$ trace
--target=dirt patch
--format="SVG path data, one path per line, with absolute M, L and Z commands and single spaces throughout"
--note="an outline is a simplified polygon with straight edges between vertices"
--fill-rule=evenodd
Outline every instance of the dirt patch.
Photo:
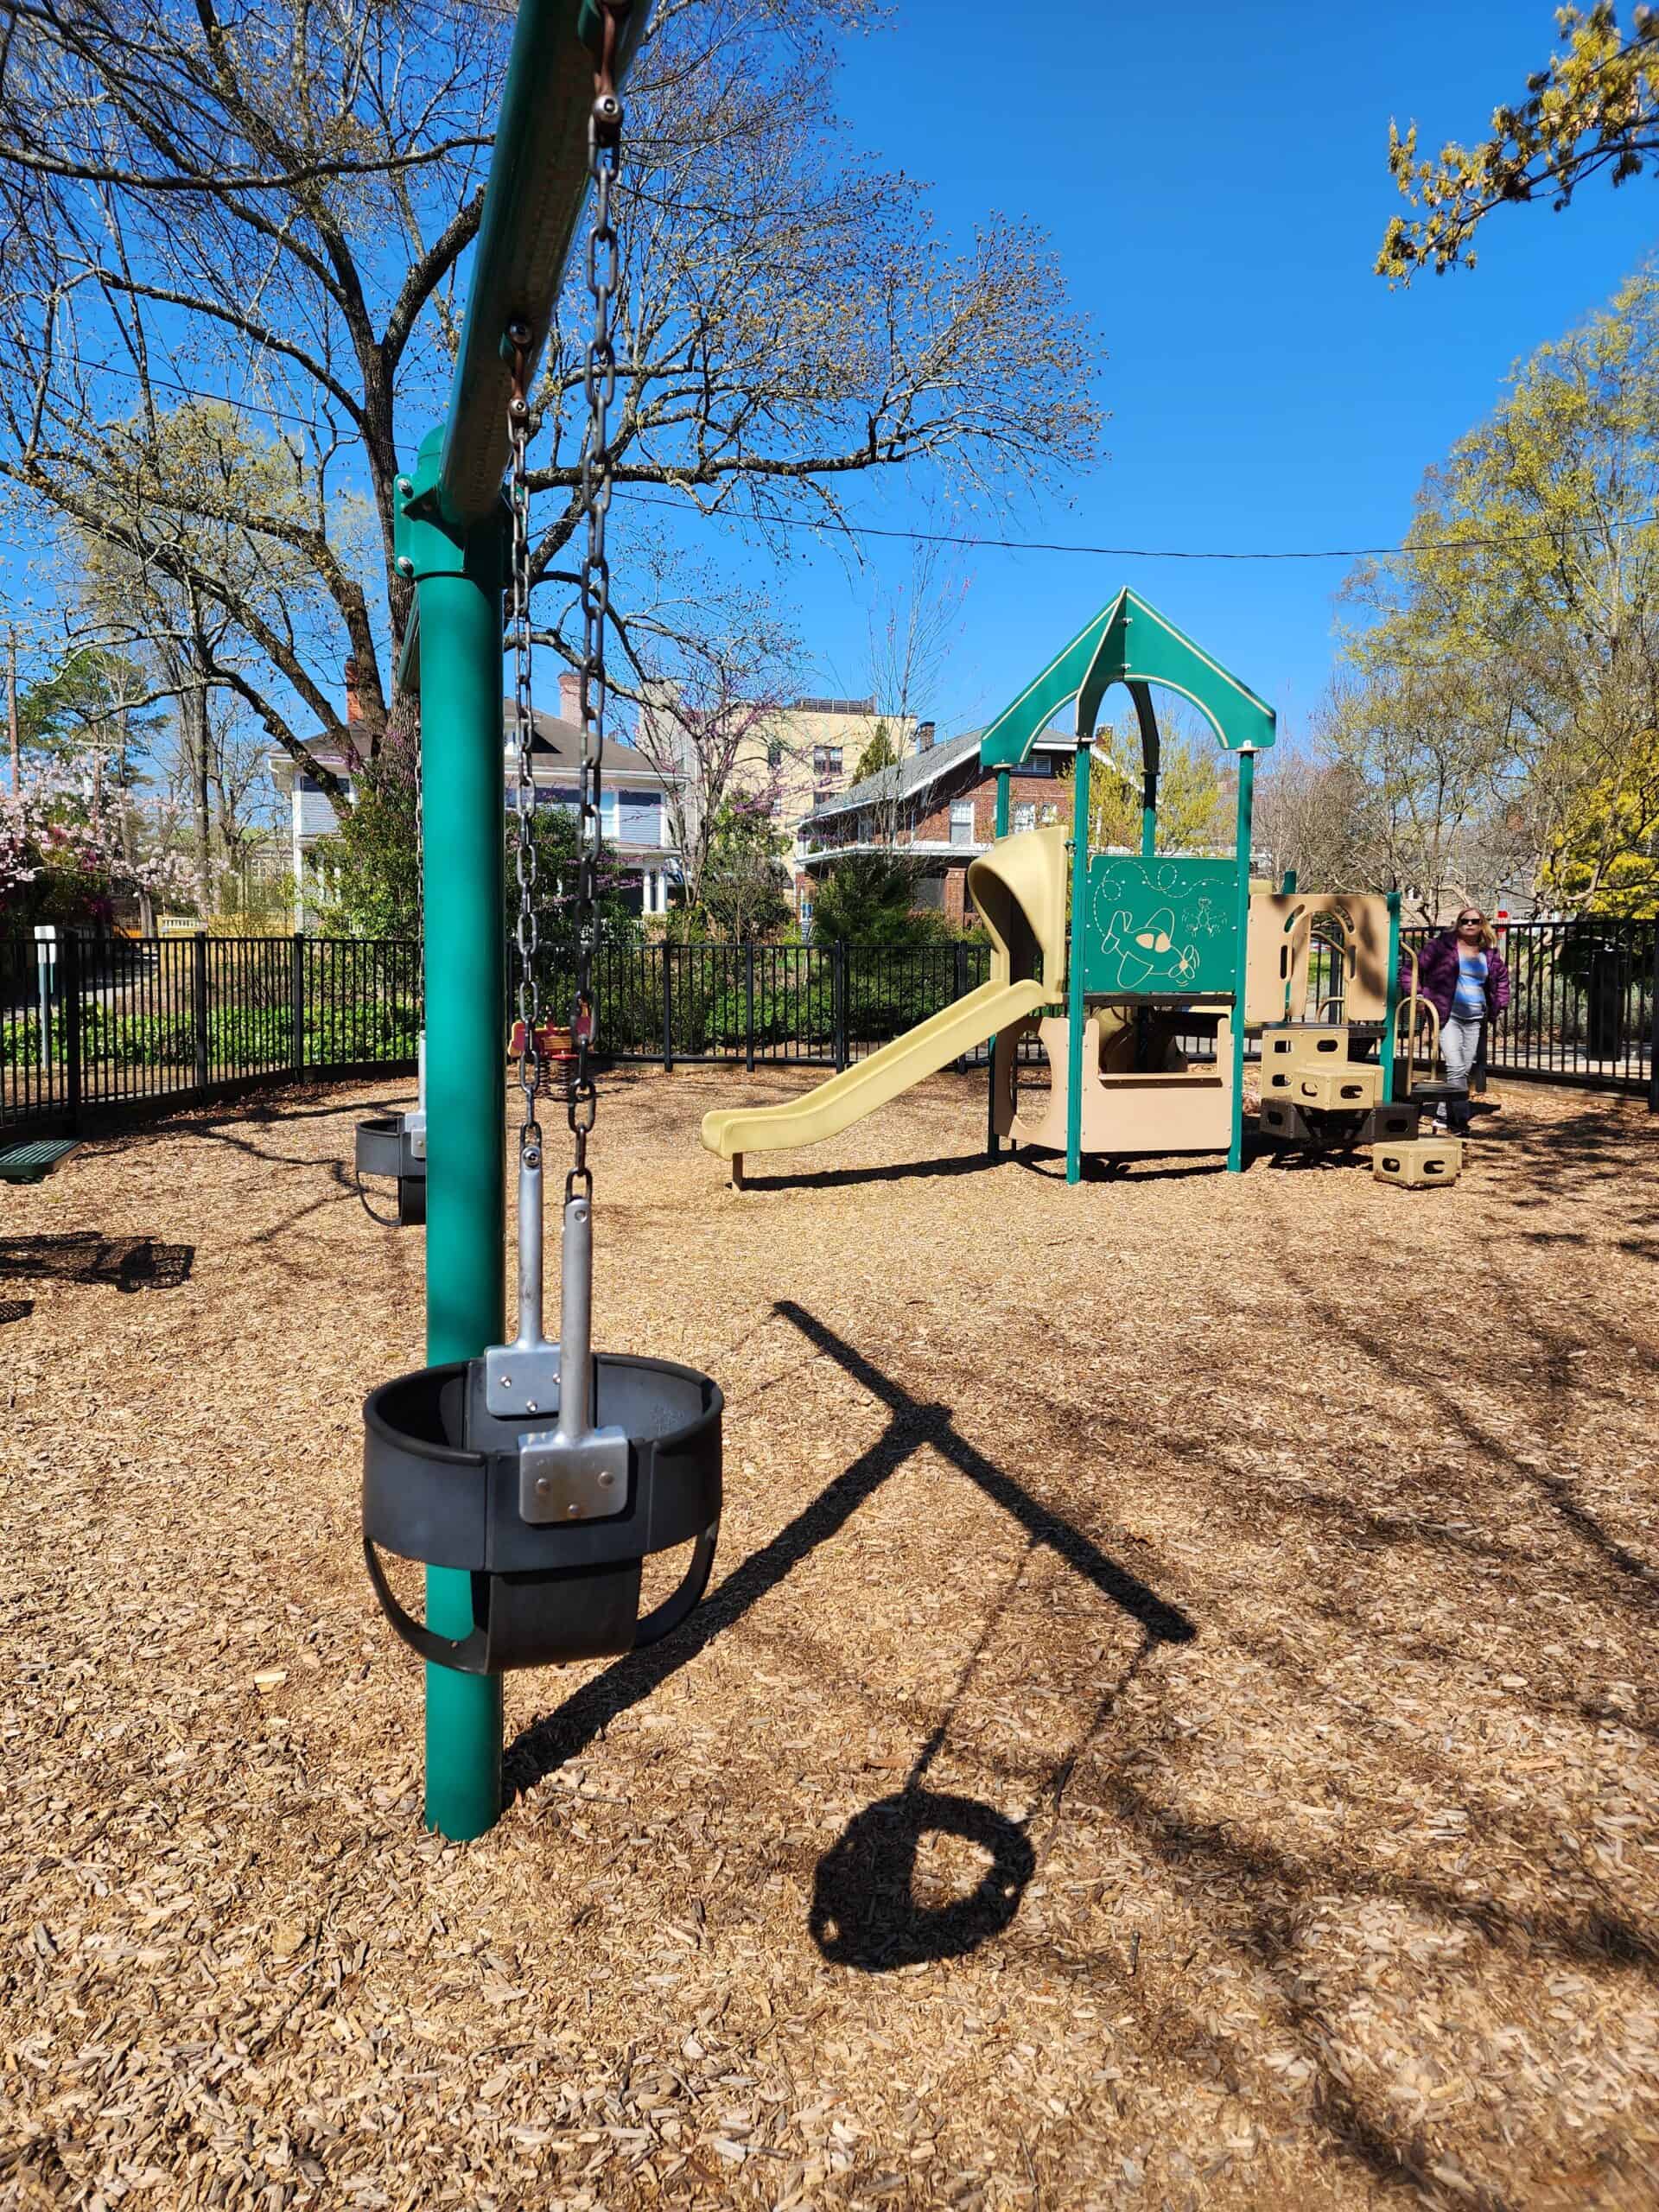
M 984 1163 L 982 1084 L 944 1077 L 817 1152 L 760 1159 L 741 1195 L 695 1141 L 709 1105 L 786 1096 L 795 1078 L 690 1071 L 613 1082 L 596 1134 L 599 1341 L 703 1366 L 727 1390 L 727 1510 L 711 1599 L 678 1637 L 630 1661 L 508 1679 L 511 1808 L 492 1837 L 455 1848 L 419 1828 L 422 1675 L 375 1611 L 358 1551 L 359 1403 L 369 1387 L 421 1360 L 423 1236 L 372 1226 L 350 1186 L 352 1122 L 402 1092 L 332 1091 L 91 1144 L 41 1186 L 0 1193 L 3 1400 L 0 2203 L 116 2207 L 809 2205 L 1526 2208 L 1659 2203 L 1655 1470 L 1659 1195 L 1652 1124 L 1634 1103 L 1511 1089 L 1453 1192 L 1402 1193 L 1350 1166 L 1150 1162 L 1068 1190 L 1057 1161 Z

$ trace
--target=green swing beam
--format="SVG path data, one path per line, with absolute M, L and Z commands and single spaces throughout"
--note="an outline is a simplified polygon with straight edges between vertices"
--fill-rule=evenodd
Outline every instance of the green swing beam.
M 1233 1098 L 1228 1166 L 1235 1173 L 1243 1167 L 1243 983 L 1248 933 L 1255 756 L 1275 741 L 1274 710 L 1132 590 L 1125 587 L 1045 668 L 984 732 L 980 748 L 981 766 L 997 771 L 999 835 L 1005 831 L 1007 780 L 1061 709 L 1074 700 L 1076 736 L 1071 925 L 1067 985 L 1068 1183 L 1080 1181 L 1084 1005 L 1084 932 L 1088 906 L 1090 752 L 1103 695 L 1115 682 L 1127 685 L 1136 715 L 1142 747 L 1141 857 L 1154 857 L 1160 746 L 1150 688 L 1154 683 L 1185 697 L 1211 725 L 1224 749 L 1238 757 L 1234 874 L 1237 962 L 1232 1031 Z
M 398 573 L 415 585 L 415 605 L 398 665 L 399 684 L 420 691 L 423 737 L 428 1142 L 427 1363 L 471 1359 L 504 1336 L 505 1041 L 504 1038 L 502 607 L 507 519 L 501 485 L 509 458 L 510 320 L 529 323 L 531 372 L 544 344 L 587 188 L 588 125 L 604 19 L 594 0 L 521 0 L 513 36 L 463 329 L 445 422 L 423 441 L 415 470 L 396 484 L 394 553 Z M 478 1837 L 499 1818 L 502 1794 L 502 1681 L 427 1665 L 425 1823 L 451 1840 Z M 427 1624 L 457 1638 L 474 1627 L 472 1576 L 461 1569 L 426 1569 Z M 620 87 L 644 29 L 650 0 L 635 0 L 619 41 L 615 79 Z

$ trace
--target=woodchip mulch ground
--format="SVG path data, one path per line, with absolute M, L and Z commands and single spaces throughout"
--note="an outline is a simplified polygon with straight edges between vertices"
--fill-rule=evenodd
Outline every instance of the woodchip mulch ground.
M 298 1094 L 92 1144 L 39 1189 L 1 1192 L 0 2201 L 10 2207 L 516 2208 L 753 2205 L 1539 2208 L 1659 2204 L 1659 1701 L 1654 1694 L 1659 1149 L 1637 1104 L 1513 1088 L 1454 1192 L 1410 1196 L 1351 1168 L 1156 1163 L 1068 1191 L 1055 1163 L 984 1165 L 980 1084 L 944 1077 L 817 1153 L 753 1160 L 756 1188 L 734 1195 L 694 1135 L 711 1103 L 783 1096 L 798 1078 L 692 1072 L 619 1077 L 599 1123 L 600 1341 L 703 1365 L 727 1389 L 727 1510 L 714 1595 L 687 1631 L 649 1656 L 508 1681 L 511 1808 L 490 1838 L 456 1848 L 420 1828 L 421 1670 L 378 1617 L 357 1550 L 359 1399 L 420 1357 L 422 1236 L 372 1227 L 340 1168 L 370 1090 Z

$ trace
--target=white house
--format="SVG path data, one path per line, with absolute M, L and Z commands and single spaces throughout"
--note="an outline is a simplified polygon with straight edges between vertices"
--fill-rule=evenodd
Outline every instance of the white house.
M 670 885 L 682 880 L 678 855 L 671 845 L 664 793 L 671 779 L 655 768 L 637 748 L 607 734 L 601 762 L 601 825 L 603 836 L 624 879 L 621 895 L 635 910 L 647 914 L 666 912 Z M 334 806 L 311 775 L 299 769 L 285 752 L 270 753 L 267 763 L 273 782 L 288 802 L 292 871 L 296 887 L 295 926 L 302 930 L 316 925 L 319 888 L 311 850 L 337 826 Z M 560 677 L 561 716 L 537 712 L 531 747 L 537 807 L 577 807 L 581 748 L 578 678 L 566 671 Z M 507 806 L 517 804 L 517 749 L 511 702 L 503 701 L 503 776 Z M 313 745 L 316 760 L 351 782 L 346 757 L 337 746 Z M 357 720 L 348 689 L 347 722 Z

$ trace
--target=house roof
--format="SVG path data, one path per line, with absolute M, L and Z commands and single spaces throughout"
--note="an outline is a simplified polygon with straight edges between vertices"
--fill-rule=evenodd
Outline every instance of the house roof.
M 567 770 L 574 781 L 579 771 L 582 734 L 579 725 L 539 710 L 534 714 L 531 753 L 533 767 L 543 773 Z M 607 733 L 602 747 L 601 767 L 605 773 L 633 777 L 660 786 L 679 780 L 673 772 L 660 771 L 642 750 Z M 503 699 L 504 756 L 510 765 L 517 755 L 512 702 Z M 342 765 L 344 757 L 337 745 L 312 741 L 315 757 L 331 766 Z M 269 755 L 268 766 L 280 781 L 295 766 L 287 752 L 276 751 Z
M 532 760 L 543 766 L 568 766 L 574 776 L 581 762 L 582 733 L 579 725 L 545 713 L 533 714 Z M 601 768 L 607 771 L 638 773 L 660 782 L 668 780 L 640 749 L 607 734 L 601 750 Z M 503 701 L 504 737 L 511 751 L 516 744 L 512 702 Z
M 976 728 L 912 754 L 863 779 L 817 806 L 803 818 L 803 825 L 864 807 L 900 802 L 920 791 L 965 763 L 976 763 L 981 732 Z M 1069 755 L 1076 750 L 1073 740 L 1057 737 L 1052 744 L 1037 740 L 1039 749 L 1060 751 Z

